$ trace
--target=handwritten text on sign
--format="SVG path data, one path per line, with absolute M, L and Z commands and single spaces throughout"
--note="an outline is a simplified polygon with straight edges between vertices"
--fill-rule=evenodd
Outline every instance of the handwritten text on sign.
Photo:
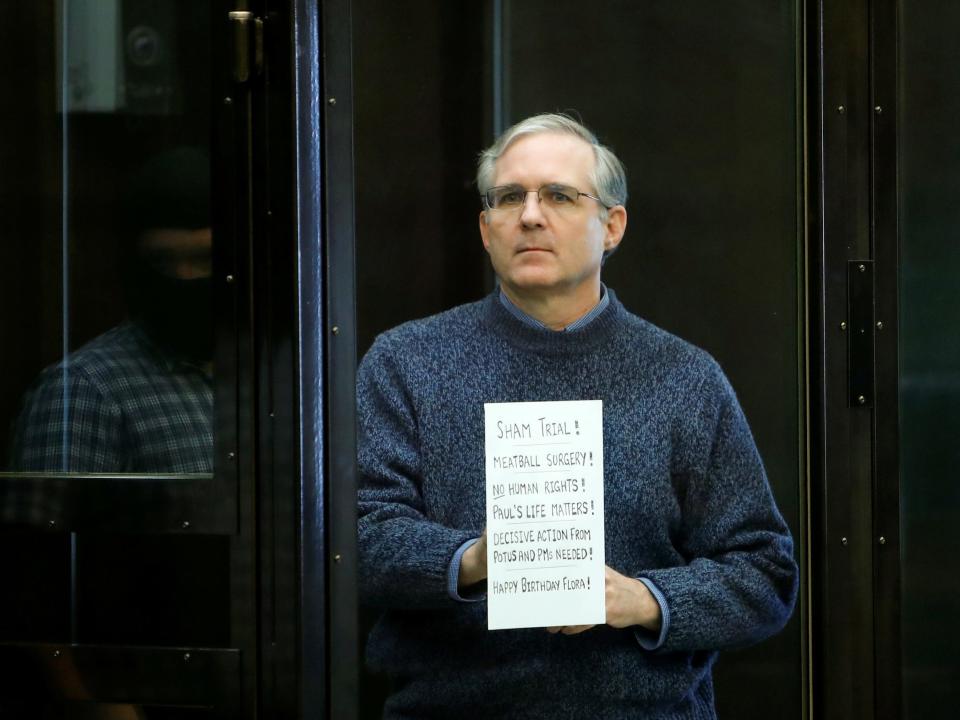
M 485 404 L 485 431 L 487 514 L 488 628 L 495 629 L 605 623 L 602 401 L 576 401 Z

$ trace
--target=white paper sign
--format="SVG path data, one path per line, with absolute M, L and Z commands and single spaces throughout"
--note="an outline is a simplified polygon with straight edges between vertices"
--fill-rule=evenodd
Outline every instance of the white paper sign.
M 485 446 L 487 509 L 488 629 L 500 629 L 605 623 L 602 401 L 576 401 L 485 404 Z

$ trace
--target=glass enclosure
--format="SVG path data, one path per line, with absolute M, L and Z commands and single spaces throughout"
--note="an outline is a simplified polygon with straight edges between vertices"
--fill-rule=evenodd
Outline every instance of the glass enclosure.
M 960 180 L 960 144 L 955 127 L 960 105 L 960 54 L 951 30 L 960 20 L 960 7 L 949 1 L 904 2 L 900 8 L 899 107 L 900 319 L 900 431 L 902 659 L 904 719 L 953 718 L 960 671 L 955 649 L 960 642 L 960 580 L 954 571 L 953 532 L 960 522 L 960 492 L 955 473 L 960 465 L 960 414 L 956 411 L 960 398 L 960 262 L 960 205 L 956 200 L 956 188 Z
M 0 64 L 7 100 L 0 151 L 0 348 L 0 564 L 5 570 L 0 603 L 0 716 L 15 718 L 150 718 L 239 717 L 231 701 L 253 714 L 268 695 L 298 697 L 298 620 L 306 566 L 318 587 L 328 581 L 324 556 L 302 558 L 297 469 L 296 320 L 306 301 L 295 299 L 294 185 L 296 149 L 281 145 L 295 77 L 287 35 L 290 5 L 186 0 L 41 0 L 6 4 Z M 386 329 L 487 295 L 495 284 L 477 229 L 476 155 L 504 128 L 535 112 L 562 111 L 581 119 L 626 162 L 629 188 L 627 233 L 602 276 L 629 310 L 711 352 L 730 378 L 751 426 L 779 506 L 792 530 L 799 562 L 806 542 L 804 154 L 804 123 L 804 2 L 610 0 L 589 6 L 570 0 L 388 3 L 352 0 L 353 52 L 358 354 Z M 898 3 L 899 420 L 903 717 L 947 718 L 960 677 L 956 660 L 958 584 L 947 549 L 960 514 L 960 495 L 951 471 L 959 465 L 960 311 L 957 183 L 960 54 L 951 34 L 960 9 L 946 0 Z M 784 632 L 755 647 L 722 654 L 714 672 L 719 715 L 733 718 L 803 717 L 809 701 L 805 607 L 799 607 Z M 864 61 L 852 46 L 824 64 L 827 90 L 849 82 L 855 100 L 886 81 L 846 71 Z M 388 688 L 386 678 L 361 670 L 361 718 L 379 717 Z M 330 96 L 312 122 L 349 129 L 348 103 Z M 865 39 L 873 7 L 861 2 L 834 31 Z M 253 91 L 236 58 L 264 62 L 273 74 Z M 871 144 L 863 124 L 842 130 L 852 159 Z M 844 470 L 870 482 L 863 456 L 843 445 Z M 863 229 L 870 212 L 856 195 L 842 222 Z M 321 60 L 322 82 L 344 89 L 346 52 L 336 73 Z M 254 14 L 228 12 L 254 5 L 268 29 L 249 33 Z M 361 644 L 378 614 L 362 607 Z M 329 297 L 322 298 L 315 320 L 326 324 Z M 859 496 L 834 484 L 830 491 L 853 503 Z M 326 502 L 328 490 L 319 477 L 313 490 Z M 883 678 L 883 666 L 855 671 Z M 312 14 L 330 5 L 303 3 Z
M 6 570 L 0 605 L 0 643 L 44 643 L 126 647 L 227 647 L 231 645 L 231 539 L 224 534 L 148 534 L 162 525 L 167 532 L 211 531 L 202 509 L 187 516 L 182 510 L 214 483 L 215 427 L 232 427 L 222 417 L 235 400 L 216 380 L 222 369 L 215 354 L 214 270 L 224 262 L 211 175 L 217 148 L 214 133 L 214 14 L 220 3 L 179 0 L 46 0 L 5 6 L 11 30 L 3 42 L 4 84 L 11 99 L 0 163 L 0 192 L 4 207 L 0 253 L 0 345 L 5 349 L 0 387 L 0 557 Z M 178 710 L 80 702 L 63 707 L 10 704 L 18 695 L 68 698 L 121 697 L 132 688 L 103 688 L 83 655 L 51 653 L 14 671 L 4 662 L 0 712 L 4 717 L 189 718 L 209 715 L 198 708 Z M 227 480 L 216 490 L 227 512 L 235 503 Z M 37 691 L 38 677 L 52 684 L 49 691 Z
M 493 281 L 477 230 L 479 204 L 474 179 L 476 154 L 504 127 L 537 112 L 564 111 L 583 119 L 626 163 L 630 193 L 626 239 L 604 269 L 604 280 L 630 310 L 710 351 L 729 375 L 750 422 L 778 502 L 800 548 L 804 524 L 800 501 L 804 476 L 802 323 L 803 293 L 800 3 L 731 3 L 610 0 L 596 13 L 577 2 L 385 3 L 357 0 L 354 9 L 359 353 L 365 352 L 376 334 L 403 321 L 434 313 L 489 293 Z M 802 615 L 798 610 L 785 631 L 757 648 L 722 654 L 714 673 L 720 717 L 800 717 L 804 703 Z M 362 718 L 378 717 L 386 688 L 382 677 L 363 675 Z M 377 614 L 366 610 L 367 630 Z

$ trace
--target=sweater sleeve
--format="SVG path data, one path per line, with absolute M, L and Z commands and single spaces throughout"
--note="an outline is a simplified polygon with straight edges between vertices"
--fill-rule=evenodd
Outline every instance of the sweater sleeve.
M 426 514 L 421 492 L 421 451 L 413 402 L 389 346 L 389 339 L 382 336 L 365 356 L 358 371 L 358 446 L 359 486 L 358 529 L 360 588 L 362 601 L 378 607 L 410 608 L 449 607 L 457 605 L 448 590 L 448 573 L 451 561 L 458 549 L 479 532 L 447 527 L 432 520 Z
M 642 573 L 660 588 L 670 609 L 670 627 L 660 651 L 719 650 L 745 646 L 759 641 L 781 630 L 791 614 L 795 600 L 798 576 L 790 533 L 775 504 L 758 451 L 733 391 L 717 365 L 712 364 L 710 373 L 701 386 L 700 410 L 689 429 L 680 435 L 681 453 L 689 456 L 678 469 L 684 476 L 679 483 L 683 524 L 677 545 L 687 564 L 681 566 L 655 569 Z

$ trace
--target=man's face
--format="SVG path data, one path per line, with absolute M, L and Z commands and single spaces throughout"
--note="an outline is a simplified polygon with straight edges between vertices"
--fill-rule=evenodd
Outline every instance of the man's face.
M 540 203 L 536 192 L 529 192 L 521 208 L 482 211 L 480 215 L 480 232 L 494 269 L 508 295 L 513 298 L 554 296 L 575 298 L 598 293 L 601 261 L 604 251 L 614 249 L 622 237 L 626 221 L 626 211 L 621 205 L 611 208 L 605 221 L 601 215 L 603 208 L 596 200 L 581 196 L 575 206 L 561 211 Z M 595 196 L 597 192 L 590 180 L 595 161 L 593 149 L 588 143 L 572 135 L 556 133 L 540 133 L 524 136 L 512 143 L 496 162 L 494 185 L 516 185 L 528 190 L 536 190 L 544 185 L 556 183 L 570 186 Z

